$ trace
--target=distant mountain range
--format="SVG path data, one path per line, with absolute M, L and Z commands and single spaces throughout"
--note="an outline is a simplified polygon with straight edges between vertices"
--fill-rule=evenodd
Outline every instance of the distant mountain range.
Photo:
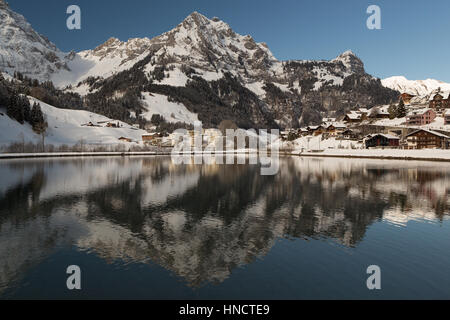
M 382 83 L 384 86 L 403 93 L 407 93 L 416 97 L 412 100 L 416 103 L 421 103 L 425 104 L 437 93 L 443 93 L 446 99 L 450 93 L 450 84 L 440 81 L 432 79 L 422 80 L 409 80 L 402 76 L 397 76 L 382 80 Z
M 40 81 L 52 80 L 57 87 L 80 95 L 86 103 L 87 110 L 111 116 L 104 101 L 110 102 L 119 99 L 121 107 L 128 108 L 127 114 L 121 120 L 133 119 L 140 116 L 149 120 L 154 113 L 162 113 L 171 122 L 200 119 L 207 128 L 217 126 L 223 119 L 231 120 L 243 128 L 297 127 L 318 122 L 325 116 L 338 116 L 358 107 L 369 107 L 397 102 L 399 93 L 407 88 L 421 93 L 434 85 L 428 84 L 423 88 L 397 78 L 391 78 L 382 81 L 366 73 L 363 62 L 350 50 L 329 61 L 277 60 L 265 43 L 258 43 L 249 35 L 243 36 L 234 32 L 229 25 L 217 18 L 209 19 L 195 11 L 172 30 L 154 38 L 131 39 L 125 43 L 113 37 L 93 50 L 65 53 L 61 51 L 45 37 L 37 34 L 23 16 L 12 11 L 4 0 L 0 0 L 0 71 L 13 75 L 15 71 Z M 128 103 L 122 102 L 126 96 Z

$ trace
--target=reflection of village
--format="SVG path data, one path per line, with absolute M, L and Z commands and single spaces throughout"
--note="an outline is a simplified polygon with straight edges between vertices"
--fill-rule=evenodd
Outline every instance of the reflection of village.
M 20 279 L 21 275 L 62 246 L 75 245 L 79 250 L 92 252 L 108 261 L 126 261 L 140 263 L 155 262 L 178 276 L 192 286 L 200 286 L 207 283 L 220 283 L 229 277 L 235 268 L 248 264 L 269 252 L 278 238 L 326 238 L 349 247 L 358 246 L 365 236 L 368 227 L 381 220 L 403 226 L 412 220 L 439 221 L 449 215 L 450 166 L 414 162 L 384 162 L 373 160 L 364 162 L 346 159 L 284 158 L 278 176 L 261 176 L 257 166 L 185 165 L 174 165 L 169 158 L 153 158 L 107 159 L 12 162 L 4 163 L 0 168 L 0 173 L 10 179 L 0 183 L 0 292 L 12 282 Z

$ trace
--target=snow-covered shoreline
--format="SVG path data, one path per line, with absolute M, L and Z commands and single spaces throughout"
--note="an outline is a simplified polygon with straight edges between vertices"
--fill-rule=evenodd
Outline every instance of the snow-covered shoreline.
M 450 150 L 413 150 L 391 149 L 329 149 L 319 152 L 314 152 L 306 151 L 308 152 L 295 151 L 289 152 L 293 155 L 299 156 L 330 157 L 353 158 L 381 159 L 392 160 L 411 160 L 434 161 L 439 161 L 450 162 Z
M 370 159 L 401 160 L 410 160 L 450 162 L 450 150 L 410 150 L 388 149 L 373 149 L 369 150 L 365 149 L 350 150 L 346 149 L 331 149 L 327 150 L 314 152 L 310 151 L 302 152 L 297 150 L 289 151 L 280 151 L 280 156 L 319 157 L 351 158 Z M 166 156 L 171 155 L 171 151 L 163 152 L 157 152 L 67 152 L 45 153 L 0 153 L 0 160 L 11 159 L 46 158 L 91 157 L 108 157 L 131 156 Z M 257 151 L 241 150 L 237 150 L 233 152 L 237 155 L 248 154 L 257 154 Z M 192 152 L 187 154 L 194 155 L 202 155 L 197 153 Z M 215 154 L 227 154 L 227 152 L 222 153 L 212 153 Z
M 113 157 L 122 156 L 149 156 L 166 155 L 170 155 L 169 151 L 165 153 L 163 152 L 57 152 L 53 153 L 0 153 L 0 159 L 15 159 L 38 158 L 51 158 L 74 157 L 100 157 L 115 156 Z

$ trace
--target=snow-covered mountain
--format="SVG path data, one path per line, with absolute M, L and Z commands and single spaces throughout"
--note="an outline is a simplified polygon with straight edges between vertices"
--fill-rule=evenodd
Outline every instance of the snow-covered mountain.
M 68 70 L 67 63 L 73 56 L 73 54 L 66 54 L 57 49 L 57 47 L 46 38 L 35 31 L 23 16 L 11 10 L 5 0 L 0 0 L 0 70 L 12 74 L 16 71 L 20 72 L 29 77 L 42 80 L 47 79 L 52 75 L 61 70 Z
M 189 111 L 199 115 L 199 119 L 207 125 L 217 125 L 220 119 L 205 114 L 207 112 L 240 121 L 242 126 L 288 127 L 297 126 L 301 123 L 319 122 L 323 114 L 338 115 L 355 106 L 371 106 L 390 102 L 399 95 L 384 89 L 378 79 L 366 74 L 363 62 L 351 51 L 347 51 L 330 61 L 305 61 L 301 60 L 278 61 L 265 43 L 258 43 L 249 35 L 240 35 L 233 31 L 229 25 L 217 18 L 209 19 L 195 11 L 172 30 L 152 39 L 132 39 L 126 42 L 113 38 L 93 50 L 81 52 L 68 65 L 72 72 L 62 71 L 52 77 L 58 85 L 73 84 L 73 91 L 84 94 L 101 89 L 103 79 L 116 77 L 119 82 L 119 73 L 139 64 L 139 69 L 153 84 L 148 90 L 153 93 L 166 95 L 169 99 L 185 105 Z M 200 105 L 211 104 L 211 98 L 195 101 L 182 95 L 179 88 L 188 88 L 194 94 L 214 96 L 219 101 L 206 109 Z M 245 100 L 247 110 L 229 111 L 233 109 L 240 109 Z M 97 81 L 82 82 L 91 77 L 100 77 Z M 210 86 L 205 93 L 204 81 Z M 155 108 L 151 105 L 146 105 L 150 110 L 147 115 Z M 227 105 L 227 110 L 221 110 L 220 105 Z M 113 97 L 117 92 L 108 92 Z
M 440 81 L 432 79 L 422 80 L 409 80 L 402 76 L 395 76 L 382 80 L 382 84 L 386 87 L 396 90 L 402 93 L 408 93 L 415 96 L 426 96 L 440 89 L 443 92 L 450 91 L 450 84 Z
M 125 43 L 113 37 L 93 50 L 82 51 L 68 64 L 71 71 L 63 70 L 53 75 L 53 80 L 59 85 L 75 84 L 90 77 L 100 77 L 105 78 L 121 71 L 128 69 L 151 53 L 152 57 L 146 67 L 146 72 L 152 72 L 160 65 L 171 65 L 166 77 L 172 80 L 158 80 L 159 83 L 184 86 L 188 78 L 179 70 L 182 65 L 201 71 L 200 75 L 208 81 L 221 79 L 226 71 L 244 79 L 247 87 L 258 95 L 265 94 L 260 90 L 265 81 L 273 81 L 287 92 L 289 88 L 301 89 L 301 85 L 289 84 L 292 75 L 287 74 L 286 65 L 292 62 L 311 64 L 317 63 L 317 68 L 313 68 L 310 73 L 317 79 L 313 87 L 318 90 L 325 82 L 336 85 L 342 85 L 344 79 L 348 76 L 355 73 L 364 73 L 364 66 L 361 60 L 350 50 L 330 61 L 291 61 L 283 62 L 276 59 L 265 43 L 258 43 L 249 35 L 243 36 L 234 32 L 228 24 L 216 18 L 209 19 L 195 11 L 172 30 L 152 39 L 145 38 L 139 39 L 131 39 Z
M 159 99 L 146 99 L 130 107 L 129 115 L 137 113 L 149 120 L 154 113 L 161 112 L 161 105 L 155 105 L 155 101 L 167 101 L 178 105 L 176 110 L 181 116 L 169 114 L 170 121 L 199 119 L 206 126 L 216 126 L 224 119 L 232 120 L 242 127 L 293 127 L 314 122 L 320 122 L 322 116 L 343 114 L 349 109 L 361 106 L 369 107 L 389 103 L 398 98 L 398 93 L 383 87 L 380 80 L 365 73 L 363 62 L 352 52 L 348 51 L 329 61 L 278 61 L 265 43 L 258 43 L 250 36 L 236 34 L 228 24 L 217 18 L 209 19 L 197 12 L 193 13 L 172 30 L 154 38 L 131 39 L 125 42 L 112 38 L 94 49 L 75 53 L 63 53 L 50 42 L 35 32 L 22 16 L 12 12 L 4 1 L 0 0 L 0 15 L 7 23 L 0 26 L 0 70 L 12 75 L 16 70 L 31 78 L 50 79 L 59 87 L 84 96 L 89 110 L 106 114 L 106 106 L 112 101 L 122 97 L 146 97 L 157 96 Z M 130 106 L 130 98 L 126 102 L 118 104 Z M 113 114 L 123 114 L 122 110 Z

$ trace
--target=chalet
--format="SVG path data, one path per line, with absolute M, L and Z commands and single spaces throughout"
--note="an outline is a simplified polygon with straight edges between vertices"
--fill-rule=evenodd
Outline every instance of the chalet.
M 400 96 L 400 98 L 403 102 L 405 105 L 409 105 L 411 102 L 412 98 L 416 97 L 415 96 L 408 93 L 402 93 Z
M 352 112 L 346 114 L 343 120 L 344 122 L 349 123 L 360 123 L 363 119 L 363 115 L 360 114 L 353 111 L 350 111 Z
M 369 117 L 373 119 L 389 119 L 390 117 L 390 115 L 388 111 L 387 112 L 387 108 L 375 107 L 376 108 L 372 108 L 370 112 Z
M 431 95 L 429 103 L 429 107 L 437 111 L 442 111 L 442 110 L 450 108 L 450 93 L 446 93 L 438 92 L 440 93 L 433 94 Z
M 369 114 L 369 110 L 366 108 L 359 108 L 356 112 L 356 113 L 361 114 L 363 118 L 367 118 Z
M 325 130 L 326 133 L 331 136 L 335 136 L 336 134 L 336 127 L 332 124 L 331 124 L 327 126 Z
M 119 137 L 121 138 L 117 139 L 123 142 L 131 143 L 132 141 L 132 139 L 124 137 Z
M 312 135 L 317 136 L 323 134 L 326 130 L 323 126 L 319 125 L 320 126 L 310 126 L 308 127 L 308 131 L 309 135 Z
M 434 148 L 449 149 L 449 141 L 450 137 L 435 131 L 421 129 L 411 133 L 406 136 L 407 146 L 408 149 L 436 149 Z
M 435 111 L 433 109 L 427 108 L 428 109 L 414 110 L 407 114 L 407 124 L 410 125 L 418 126 L 427 125 L 433 122 L 435 119 L 437 115 Z
M 120 126 L 120 125 L 118 122 L 117 124 L 115 123 L 108 122 L 106 125 L 107 128 L 119 128 Z
M 378 133 L 380 134 L 374 134 L 367 137 L 366 136 L 365 142 L 366 148 L 385 147 L 399 147 L 400 142 L 400 138 L 397 136 L 392 135 L 388 134 L 384 134 Z
M 335 127 L 336 133 L 338 135 L 344 132 L 347 128 L 347 127 L 344 123 L 338 122 L 337 122 L 332 125 Z
M 154 142 L 158 137 L 159 139 L 159 134 L 155 133 L 150 133 L 146 135 L 143 135 L 142 138 L 143 142 L 149 143 Z
M 449 109 L 445 111 L 443 117 L 444 115 L 444 124 L 446 125 L 450 125 L 450 109 Z
M 355 135 L 353 131 L 349 129 L 344 130 L 339 136 L 342 139 L 351 140 L 349 139 L 354 139 Z
M 337 128 L 335 129 L 339 129 L 337 130 L 341 129 L 342 131 L 344 130 L 348 127 L 347 126 L 344 122 L 336 122 L 332 124 Z

